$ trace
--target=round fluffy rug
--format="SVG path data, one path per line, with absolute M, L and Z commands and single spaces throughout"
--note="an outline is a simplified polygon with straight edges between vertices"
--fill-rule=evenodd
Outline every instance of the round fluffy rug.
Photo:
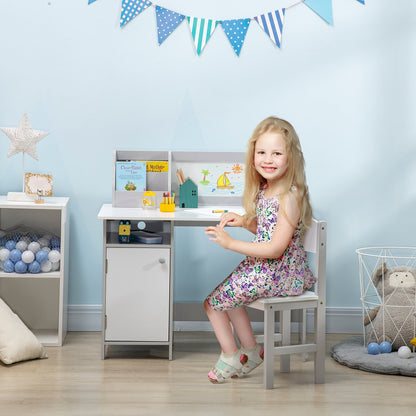
M 393 375 L 416 376 L 416 354 L 412 353 L 409 359 L 405 359 L 399 358 L 397 352 L 374 355 L 368 354 L 366 347 L 364 348 L 363 337 L 351 337 L 337 344 L 331 348 L 331 356 L 338 362 L 349 367 L 370 372 Z

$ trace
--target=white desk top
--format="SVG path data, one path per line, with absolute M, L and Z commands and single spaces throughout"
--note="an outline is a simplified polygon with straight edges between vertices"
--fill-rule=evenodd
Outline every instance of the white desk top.
M 110 204 L 103 204 L 98 214 L 98 219 L 107 220 L 129 219 L 132 220 L 169 220 L 181 222 L 196 221 L 207 221 L 212 222 L 220 219 L 221 213 L 213 213 L 212 210 L 228 210 L 228 212 L 235 212 L 239 214 L 244 214 L 244 209 L 240 206 L 201 206 L 197 208 L 176 208 L 174 212 L 160 212 L 159 209 L 149 210 L 141 208 L 126 208 L 114 207 Z

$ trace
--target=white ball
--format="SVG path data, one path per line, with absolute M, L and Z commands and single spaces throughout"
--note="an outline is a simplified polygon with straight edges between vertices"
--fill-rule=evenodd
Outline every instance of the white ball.
M 42 250 L 48 253 L 52 250 L 48 247 L 42 247 Z
M 41 271 L 44 272 L 50 272 L 52 268 L 52 264 L 49 260 L 41 264 Z
M 19 251 L 24 252 L 27 248 L 28 245 L 26 241 L 22 239 L 20 240 L 16 243 L 16 249 L 21 250 Z
M 398 357 L 404 359 L 408 359 L 410 357 L 411 353 L 411 351 L 409 347 L 405 346 L 401 346 L 398 350 Z
M 36 254 L 40 249 L 41 248 L 39 243 L 34 241 L 32 242 L 28 245 L 28 250 L 29 250 Z
M 52 234 L 46 233 L 48 234 L 45 234 L 41 237 L 46 239 L 49 240 L 53 237 Z
M 39 243 L 41 248 L 49 246 L 49 239 L 42 237 L 38 239 L 38 243 Z
M 0 250 L 0 260 L 4 262 L 5 261 L 9 259 L 10 251 L 8 249 L 4 248 Z
M 48 255 L 49 260 L 51 263 L 55 263 L 59 261 L 60 259 L 60 252 L 56 250 L 51 250 Z
M 28 250 L 27 250 L 22 253 L 22 261 L 25 263 L 29 264 L 33 262 L 35 258 L 35 255 L 32 251 Z
M 59 271 L 60 267 L 60 261 L 56 261 L 58 262 L 52 262 L 51 272 L 52 271 Z

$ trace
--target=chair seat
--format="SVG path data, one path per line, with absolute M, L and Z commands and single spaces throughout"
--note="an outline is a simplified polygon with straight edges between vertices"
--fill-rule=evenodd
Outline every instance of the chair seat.
M 306 291 L 302 294 L 297 296 L 280 296 L 276 297 L 262 298 L 258 299 L 249 305 L 251 307 L 260 310 L 264 310 L 267 306 L 280 304 L 291 303 L 295 303 L 299 302 L 300 303 L 312 301 L 318 301 L 319 299 L 318 295 L 312 291 Z

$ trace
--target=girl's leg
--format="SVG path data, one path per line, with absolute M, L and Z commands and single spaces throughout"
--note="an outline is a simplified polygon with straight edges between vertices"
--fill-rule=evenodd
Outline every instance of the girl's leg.
M 210 306 L 205 299 L 204 306 L 205 310 L 210 321 L 218 341 L 220 345 L 223 352 L 227 354 L 235 353 L 238 349 L 235 340 L 230 322 L 230 319 L 226 311 L 216 311 L 210 307 Z
M 255 340 L 250 320 L 247 311 L 245 307 L 239 307 L 239 308 L 228 310 L 227 313 L 233 325 L 235 331 L 242 347 L 246 349 L 250 349 L 256 346 L 256 340 Z

